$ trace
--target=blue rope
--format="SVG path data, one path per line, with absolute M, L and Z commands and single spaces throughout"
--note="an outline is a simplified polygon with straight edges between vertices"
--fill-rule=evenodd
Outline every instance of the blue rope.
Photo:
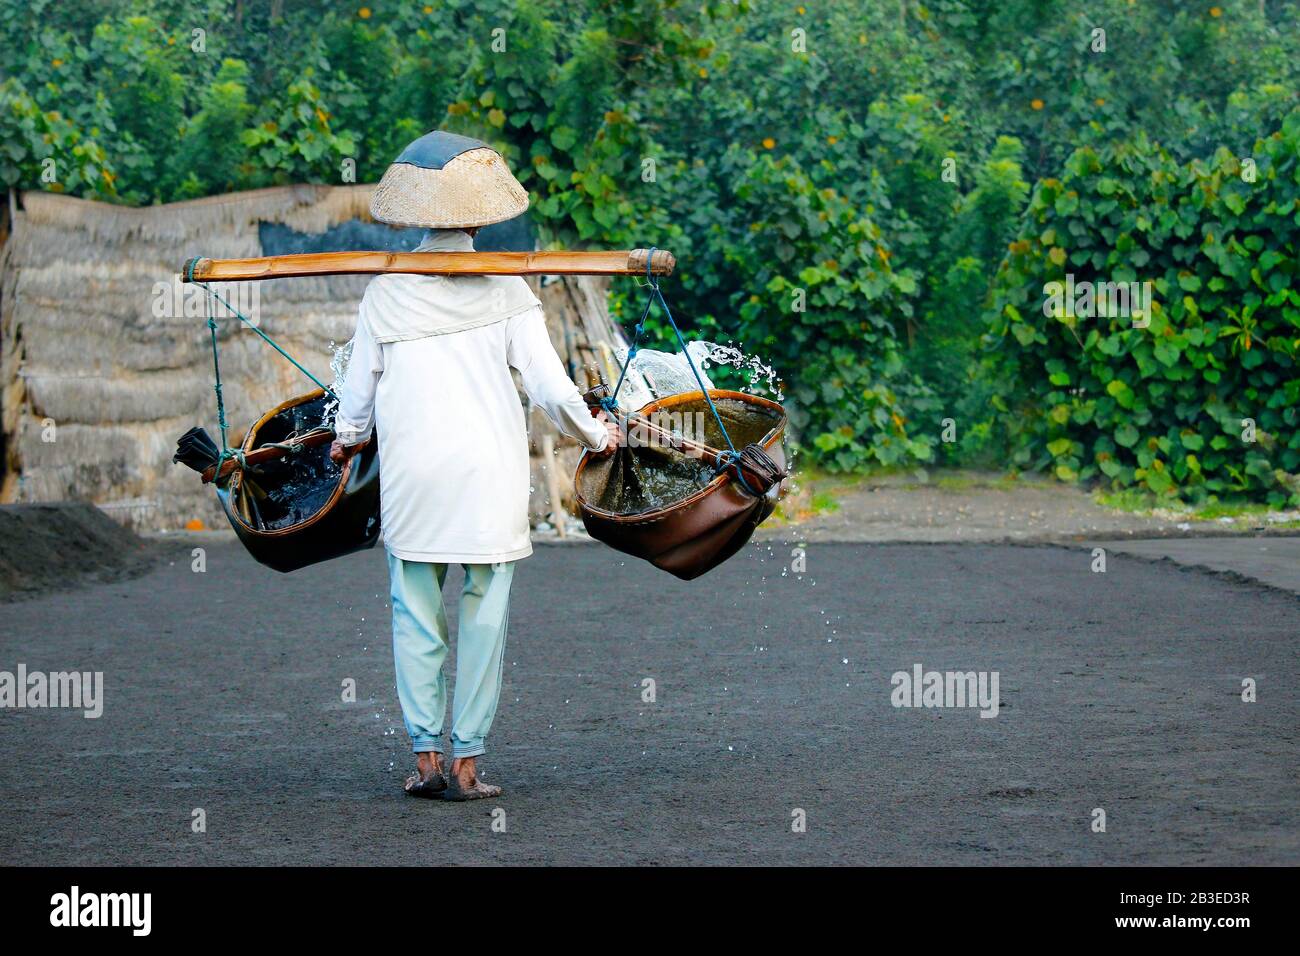
M 710 409 L 733 456 L 737 454 L 733 443 L 716 407 L 690 354 L 683 335 L 677 325 L 662 293 L 658 279 L 650 270 L 650 259 L 656 249 L 652 248 L 647 259 L 647 272 L 653 296 L 660 304 L 675 334 L 681 350 Z
M 762 497 L 748 483 L 740 466 L 740 457 L 701 375 L 690 354 L 685 340 L 662 293 L 658 279 L 651 271 L 651 263 L 656 247 L 651 247 L 647 259 L 646 275 L 651 291 L 635 330 L 628 354 L 621 368 L 618 381 L 611 395 L 602 400 L 601 405 L 609 413 L 617 415 L 617 397 L 632 361 L 637 353 L 647 317 L 654 302 L 658 301 L 675 335 L 682 353 L 719 427 L 729 450 L 720 452 L 718 465 L 714 472 L 714 478 L 731 468 L 735 477 L 751 496 Z
M 228 448 L 227 439 L 228 426 L 225 414 L 222 386 L 219 364 L 219 355 L 217 337 L 217 326 L 213 316 L 209 315 L 207 324 L 210 331 L 212 347 L 214 370 L 214 390 L 216 395 L 218 422 L 222 445 L 222 457 L 224 460 Z
M 224 305 L 238 318 L 244 323 L 333 399 L 337 401 L 338 397 L 331 388 L 322 382 L 288 353 L 277 343 L 219 294 L 213 290 L 208 283 L 196 283 L 201 287 L 211 296 Z
M 243 450 L 230 448 L 228 444 L 228 424 L 225 412 L 223 389 L 219 361 L 219 349 L 215 311 L 212 305 L 212 298 L 220 301 L 235 315 L 309 378 L 334 400 L 338 396 L 291 356 L 273 340 L 206 283 L 194 281 L 193 271 L 198 259 L 191 259 L 186 268 L 185 281 L 199 286 L 206 291 L 205 307 L 213 357 L 214 375 L 214 388 L 217 406 L 217 417 L 221 440 L 221 452 L 216 464 L 217 474 L 225 460 L 234 459 L 244 466 Z
M 681 350 L 730 450 L 729 458 L 733 461 L 739 456 L 718 411 L 689 352 L 684 338 L 661 291 L 658 277 L 652 273 L 651 266 L 656 247 L 651 247 L 647 256 L 646 274 L 651 291 L 640 319 L 635 329 L 633 340 L 621 369 L 618 382 L 612 394 L 600 403 L 608 411 L 615 412 L 617 394 L 623 383 L 630 365 L 638 350 L 640 338 L 644 332 L 644 323 L 654 302 L 658 301 L 675 334 Z
M 616 414 L 617 404 L 617 396 L 622 386 L 631 363 L 639 350 L 639 342 L 645 330 L 645 323 L 653 303 L 653 298 L 647 298 L 642 314 L 635 328 L 633 337 L 628 353 L 621 369 L 617 383 L 611 395 L 602 400 L 601 404 L 606 411 Z
M 757 498 L 762 496 L 750 486 L 744 476 L 743 470 L 740 466 L 740 457 L 737 452 L 720 452 L 719 466 L 714 473 L 715 478 L 729 467 L 734 467 L 734 476 L 750 495 Z

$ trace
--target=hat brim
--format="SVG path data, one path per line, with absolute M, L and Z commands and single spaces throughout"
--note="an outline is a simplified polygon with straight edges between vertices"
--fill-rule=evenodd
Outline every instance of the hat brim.
M 371 218 L 391 225 L 430 228 L 474 228 L 508 220 L 526 211 L 529 204 L 529 194 L 515 178 L 500 155 L 490 148 L 466 150 L 438 170 L 400 162 L 390 166 L 377 186 L 370 205 Z

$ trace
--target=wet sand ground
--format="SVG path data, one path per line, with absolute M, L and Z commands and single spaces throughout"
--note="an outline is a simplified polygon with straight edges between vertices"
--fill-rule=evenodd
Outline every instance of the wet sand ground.
M 1093 573 L 1088 549 L 988 545 L 810 544 L 805 575 L 793 574 L 789 544 L 761 543 L 697 582 L 683 583 L 601 547 L 543 547 L 518 570 L 500 714 L 483 764 L 486 778 L 507 788 L 503 800 L 457 805 L 403 798 L 400 784 L 411 763 L 393 689 L 383 554 L 373 551 L 284 576 L 254 564 L 233 541 L 206 542 L 206 573 L 193 573 L 188 549 L 141 577 L 0 604 L 0 670 L 103 670 L 106 702 L 97 721 L 68 710 L 0 710 L 0 863 L 320 864 L 609 863 L 1295 864 L 1300 861 L 1298 768 L 1300 599 L 1232 577 L 1111 553 L 1106 574 Z M 904 709 L 891 706 L 892 673 L 924 669 L 998 671 L 1001 709 L 989 720 L 970 709 Z M 1242 678 L 1258 681 L 1258 702 L 1241 702 Z M 1106 810 L 1106 833 L 1091 832 L 1094 808 Z M 340 699 L 347 678 L 357 682 L 357 703 Z M 206 833 L 191 831 L 195 808 L 206 812 Z M 644 680 L 655 681 L 655 702 L 642 701 Z M 798 810 L 806 814 L 807 832 L 791 832 Z M 493 810 L 504 810 L 505 832 L 493 830 Z

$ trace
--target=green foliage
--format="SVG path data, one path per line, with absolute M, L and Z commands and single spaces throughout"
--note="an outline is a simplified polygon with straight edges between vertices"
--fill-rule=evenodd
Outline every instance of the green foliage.
M 676 0 L 639 0 L 620 4 L 592 3 L 580 23 L 564 29 L 538 5 L 522 3 L 485 15 L 473 33 L 485 39 L 474 50 L 466 92 L 448 107 L 451 126 L 504 145 L 520 180 L 535 196 L 532 214 L 547 241 L 564 243 L 601 241 L 617 245 L 633 244 L 649 236 L 670 236 L 664 208 L 649 201 L 641 188 L 646 159 L 659 152 L 643 111 L 646 89 L 679 87 L 712 45 L 693 30 L 714 18 L 745 10 L 744 4 L 709 3 L 701 13 Z
M 130 199 L 150 195 L 144 188 L 136 192 L 133 183 L 154 183 L 165 177 L 174 164 L 175 132 L 185 112 L 185 79 L 181 72 L 188 50 L 181 54 L 173 38 L 165 36 L 149 17 L 138 16 L 103 22 L 96 26 L 88 50 L 90 61 L 115 80 L 92 92 L 104 96 L 115 123 L 116 137 L 131 145 L 118 159 L 117 172 Z M 63 102 L 80 95 L 83 79 L 77 70 L 61 70 L 57 89 Z M 82 51 L 75 49 L 67 54 L 75 58 Z
M 181 132 L 176 162 L 166 171 L 164 184 L 176 198 L 190 198 L 231 190 L 244 179 L 246 147 L 242 137 L 253 112 L 247 93 L 247 68 L 240 60 L 227 60 L 201 95 L 198 112 Z
M 44 111 L 16 79 L 10 78 L 0 84 L 0 177 L 5 185 L 38 184 L 54 192 L 72 191 L 97 198 L 112 198 L 115 194 L 114 175 L 108 167 L 106 151 L 96 137 L 101 132 L 99 126 L 85 130 L 56 110 Z
M 263 176 L 275 183 L 287 183 L 322 178 L 324 171 L 337 164 L 337 158 L 348 157 L 354 152 L 355 141 L 351 133 L 338 134 L 332 129 L 330 113 L 320 91 L 313 83 L 314 69 L 308 65 L 287 87 L 285 99 L 274 116 L 240 132 L 240 143 L 256 156 Z
M 503 151 L 532 196 L 532 216 L 547 247 L 672 247 L 680 263 L 669 294 L 687 333 L 742 345 L 780 371 L 805 449 L 829 470 L 924 463 L 1047 467 L 1065 480 L 1091 479 L 1189 497 L 1240 494 L 1283 501 L 1295 475 L 1292 295 L 1295 213 L 1287 211 L 1289 130 L 1300 84 L 1300 0 L 1142 0 L 917 0 L 754 3 L 749 0 L 244 0 L 29 0 L 0 6 L 0 184 L 142 205 L 291 182 L 374 182 L 405 144 L 435 126 L 478 136 Z M 1071 270 L 1081 278 L 1152 277 L 1163 309 L 1145 331 L 1098 319 L 1072 326 L 1041 317 L 1042 283 Z M 1255 418 L 1263 437 L 1252 447 L 1214 445 L 1236 416 Z M 1248 192 L 1230 166 L 1255 153 L 1260 178 Z M 627 319 L 639 291 L 618 282 L 610 305 Z M 957 442 L 940 441 L 943 420 L 955 421 Z M 661 319 L 650 330 L 666 345 Z
M 794 423 L 830 470 L 851 470 L 871 464 L 896 465 L 931 457 L 930 439 L 910 433 L 906 415 L 926 393 L 922 384 L 907 369 L 892 318 L 918 287 L 917 275 L 891 267 L 891 255 L 879 226 L 831 187 L 821 188 L 788 157 L 775 158 L 736 147 L 724 157 L 720 168 L 727 185 L 724 220 L 716 225 L 716 240 L 690 266 L 730 275 L 740 290 L 728 294 L 727 310 L 738 317 L 746 348 L 788 373 L 787 382 Z
M 1008 385 L 998 399 L 1017 435 L 1017 464 L 1052 468 L 1061 479 L 1096 478 L 1190 500 L 1237 495 L 1265 498 L 1273 505 L 1298 502 L 1296 474 L 1300 471 L 1300 369 L 1300 292 L 1295 288 L 1300 247 L 1300 109 L 1249 151 L 1255 174 L 1225 148 L 1208 161 L 1180 162 L 1143 136 L 1113 148 L 1081 148 L 1068 160 L 1063 177 L 1040 182 L 999 280 L 993 333 L 1004 345 L 999 379 Z M 1097 317 L 1088 317 L 1087 288 L 1055 316 L 1044 298 L 1050 282 L 1063 282 L 1068 272 L 1077 282 L 1153 283 L 1149 328 L 1136 327 L 1132 318 L 1114 313 L 1114 301 L 1097 293 Z

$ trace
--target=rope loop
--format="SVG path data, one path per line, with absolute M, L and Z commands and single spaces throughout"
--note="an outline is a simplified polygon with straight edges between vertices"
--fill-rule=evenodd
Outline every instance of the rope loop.
M 741 455 L 733 449 L 728 451 L 721 452 L 719 456 L 719 463 L 714 472 L 714 477 L 716 477 L 729 469 L 733 470 L 735 478 L 750 495 L 757 498 L 762 496 L 750 486 L 744 476 L 743 470 L 740 465 Z

